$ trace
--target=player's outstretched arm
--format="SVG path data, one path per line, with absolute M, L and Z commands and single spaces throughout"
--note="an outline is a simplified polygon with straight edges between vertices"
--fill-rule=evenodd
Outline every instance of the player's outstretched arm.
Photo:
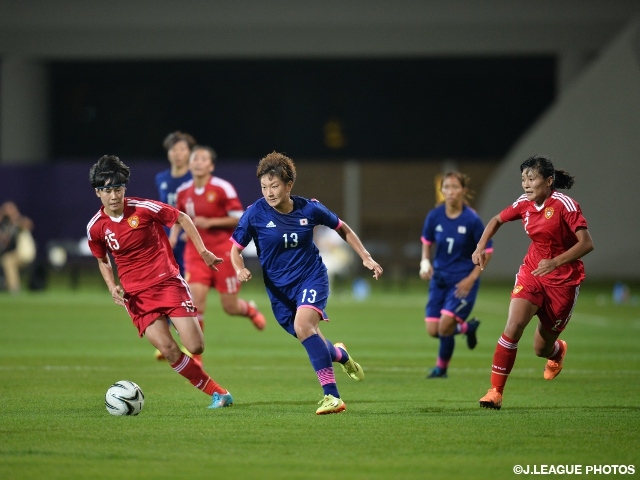
M 379 279 L 383 272 L 382 267 L 374 260 L 366 249 L 357 235 L 344 221 L 336 231 L 353 249 L 361 258 L 364 266 L 373 272 L 373 276 L 375 279 Z
M 207 249 L 191 218 L 183 212 L 180 212 L 177 221 L 194 245 L 197 251 L 208 266 L 217 271 L 215 265 L 223 262 L 223 259 L 218 257 Z
M 500 219 L 500 215 L 498 214 L 491 219 L 487 224 L 479 241 L 475 250 L 472 255 L 472 260 L 474 264 L 480 267 L 480 270 L 483 270 L 487 263 L 490 257 L 487 257 L 487 253 L 485 251 L 487 244 L 504 222 Z

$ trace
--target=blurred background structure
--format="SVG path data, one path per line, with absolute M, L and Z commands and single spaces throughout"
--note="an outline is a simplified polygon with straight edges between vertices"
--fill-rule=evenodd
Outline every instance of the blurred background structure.
M 286 151 L 304 172 L 293 193 L 318 198 L 354 227 L 393 279 L 417 275 L 422 221 L 435 202 L 434 177 L 447 168 L 457 168 L 471 176 L 477 208 L 485 222 L 521 194 L 518 165 L 531 154 L 544 153 L 577 177 L 570 194 L 583 206 L 597 250 L 585 259 L 589 279 L 640 279 L 640 258 L 635 252 L 640 226 L 635 188 L 640 180 L 640 3 L 636 0 L 560 0 L 552 2 L 525 0 L 326 1 L 319 4 L 289 0 L 257 1 L 152 1 L 94 3 L 81 1 L 0 1 L 0 201 L 13 200 L 37 227 L 33 232 L 42 253 L 63 243 L 71 254 L 81 242 L 87 221 L 100 205 L 88 185 L 88 170 L 101 154 L 117 154 L 134 170 L 128 194 L 156 198 L 153 176 L 168 165 L 160 142 L 171 131 L 180 129 L 213 146 L 220 155 L 216 174 L 235 183 L 245 206 L 260 196 L 254 170 L 259 158 L 273 150 Z M 498 279 L 512 277 L 528 243 L 519 225 L 508 225 L 496 240 L 496 253 L 485 276 Z

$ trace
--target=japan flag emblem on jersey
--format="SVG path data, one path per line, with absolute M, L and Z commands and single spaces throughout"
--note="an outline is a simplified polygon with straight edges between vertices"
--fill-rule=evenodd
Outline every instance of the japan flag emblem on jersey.
M 300 225 L 307 225 L 308 223 L 308 221 L 305 217 L 304 219 L 300 219 Z
M 136 215 L 133 216 L 128 218 L 127 221 L 131 228 L 137 228 L 139 225 L 139 217 Z
M 550 219 L 553 215 L 554 213 L 554 209 L 551 207 L 547 207 L 545 210 L 544 214 L 546 219 Z

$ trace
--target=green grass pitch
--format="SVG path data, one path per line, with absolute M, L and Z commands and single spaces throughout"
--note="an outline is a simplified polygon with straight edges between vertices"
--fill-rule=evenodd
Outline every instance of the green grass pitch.
M 302 346 L 282 330 L 272 317 L 259 277 L 245 287 L 242 297 L 255 299 L 267 315 L 267 330 L 258 333 L 248 320 L 223 315 L 215 293 L 210 294 L 206 328 L 205 369 L 234 395 L 236 403 L 232 408 L 208 410 L 209 399 L 163 363 L 153 359 L 153 350 L 146 340 L 139 339 L 125 311 L 113 304 L 105 287 L 90 278 L 76 291 L 59 284 L 42 293 L 0 294 L 0 479 L 333 479 L 514 479 L 514 465 L 634 465 L 638 475 L 640 463 L 640 306 L 611 304 L 609 286 L 584 284 L 576 309 L 564 336 L 570 346 L 562 374 L 550 383 L 542 379 L 544 361 L 532 354 L 533 322 L 520 342 L 518 359 L 507 384 L 502 411 L 481 410 L 477 400 L 488 390 L 492 355 L 506 319 L 510 285 L 483 285 L 473 314 L 482 320 L 477 349 L 468 351 L 464 337 L 458 337 L 448 379 L 425 380 L 425 375 L 435 362 L 437 341 L 426 336 L 423 320 L 426 285 L 410 282 L 402 285 L 380 282 L 365 302 L 355 302 L 344 287 L 332 295 L 327 309 L 332 321 L 321 326 L 327 339 L 344 342 L 367 374 L 363 383 L 352 382 L 336 364 L 336 379 L 348 410 L 340 415 L 315 416 L 322 391 Z M 113 382 L 124 378 L 139 383 L 146 396 L 145 408 L 138 417 L 112 417 L 104 407 L 104 393 Z

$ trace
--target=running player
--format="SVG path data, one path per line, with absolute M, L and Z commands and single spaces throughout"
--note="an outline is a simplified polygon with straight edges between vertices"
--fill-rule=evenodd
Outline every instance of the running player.
M 255 242 L 266 288 L 275 318 L 287 332 L 298 339 L 306 350 L 313 368 L 324 391 L 324 397 L 316 411 L 318 415 L 343 412 L 347 407 L 338 392 L 332 362 L 338 362 L 350 378 L 360 382 L 364 377 L 364 372 L 348 353 L 344 345 L 340 343 L 333 344 L 324 338 L 319 327 L 320 320 L 328 320 L 325 310 L 329 294 L 329 281 L 326 268 L 313 241 L 313 230 L 316 225 L 324 225 L 335 230 L 354 250 L 361 258 L 365 267 L 373 271 L 374 278 L 378 279 L 383 271 L 380 265 L 374 261 L 352 229 L 318 201 L 290 195 L 296 176 L 294 161 L 282 154 L 274 152 L 260 160 L 257 170 L 257 176 L 260 181 L 263 197 L 246 209 L 232 237 L 231 259 L 239 281 L 246 282 L 252 278 L 252 273 L 245 265 L 241 253 L 251 240 Z
M 196 311 L 188 286 L 180 274 L 163 227 L 169 227 L 178 222 L 195 245 L 204 263 L 212 269 L 223 260 L 207 250 L 189 216 L 166 204 L 156 201 L 125 196 L 126 186 L 130 177 L 130 170 L 117 156 L 102 156 L 90 171 L 90 182 L 103 205 L 87 225 L 88 244 L 92 253 L 98 260 L 99 269 L 115 303 L 125 307 L 138 331 L 139 337 L 146 336 L 147 340 L 160 351 L 176 372 L 189 380 L 191 384 L 213 398 L 209 408 L 218 408 L 233 405 L 233 399 L 230 393 L 215 382 L 192 358 L 181 351 L 169 329 L 169 320 L 175 326 L 186 349 L 193 354 L 201 354 L 204 349 L 204 337 L 196 318 Z M 113 256 L 117 267 L 120 285 L 116 282 L 108 253 Z
M 429 212 L 425 220 L 422 232 L 422 259 L 420 265 L 420 277 L 424 280 L 429 280 L 429 297 L 425 310 L 425 320 L 428 334 L 439 339 L 440 345 L 436 365 L 426 378 L 446 378 L 448 365 L 452 357 L 455 345 L 454 335 L 466 334 L 467 345 L 472 350 L 477 344 L 477 330 L 480 322 L 475 319 L 467 320 L 474 306 L 480 283 L 481 268 L 472 263 L 471 256 L 485 227 L 476 212 L 468 206 L 469 192 L 468 187 L 469 177 L 459 172 L 448 172 L 442 178 L 440 189 L 445 202 Z M 490 240 L 486 249 L 488 262 L 492 251 L 492 244 Z M 432 266 L 430 259 L 435 242 L 435 254 Z
M 568 324 L 579 293 L 580 285 L 585 276 L 583 262 L 579 259 L 594 249 L 594 245 L 586 221 L 577 202 L 556 189 L 570 189 L 574 183 L 574 177 L 564 170 L 556 170 L 548 157 L 537 155 L 527 159 L 520 166 L 522 185 L 525 193 L 509 206 L 489 221 L 472 256 L 473 263 L 483 269 L 486 263 L 486 246 L 502 224 L 509 221 L 521 220 L 525 231 L 531 239 L 531 244 L 517 275 L 511 298 L 507 322 L 503 333 L 497 344 L 493 359 L 491 379 L 492 388 L 478 401 L 483 408 L 501 409 L 504 387 L 516 359 L 518 343 L 526 327 L 535 315 L 539 319 L 534 336 L 534 351 L 537 356 L 548 359 L 543 374 L 545 380 L 552 380 L 561 372 L 567 349 L 567 341 L 557 339 Z

